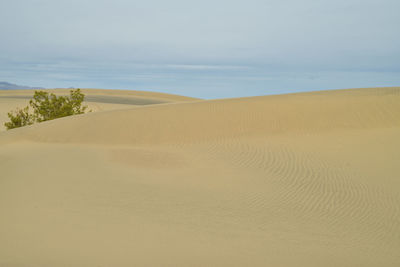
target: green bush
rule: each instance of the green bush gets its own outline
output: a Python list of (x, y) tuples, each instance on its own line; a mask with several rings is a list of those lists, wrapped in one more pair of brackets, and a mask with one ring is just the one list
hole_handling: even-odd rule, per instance
[[(7, 129), (11, 129), (33, 124), (35, 122), (41, 122), (58, 118), (79, 114), (83, 114), (87, 108), (87, 106), (82, 106), (82, 102), (84, 101), (84, 94), (78, 89), (70, 91), (70, 96), (56, 96), (55, 94), (42, 91), (35, 91), (33, 98), (29, 103), (29, 106), (22, 109), (18, 109), (7, 114), (11, 121), (4, 124)], [(29, 113), (30, 106), (33, 110), (33, 114)]]
[(10, 118), (10, 122), (8, 122), (4, 123), (4, 124), (7, 129), (7, 130), (24, 126), (33, 124), (34, 122), (34, 116), (31, 114), (29, 114), (29, 106), (26, 107), (22, 109), (17, 109), (16, 111), (12, 111), (8, 113), (8, 117)]

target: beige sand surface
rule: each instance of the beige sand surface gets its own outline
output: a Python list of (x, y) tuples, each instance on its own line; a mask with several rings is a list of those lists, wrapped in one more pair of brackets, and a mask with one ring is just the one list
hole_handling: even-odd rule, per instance
[(0, 266), (305, 266), (400, 266), (400, 87), (329, 91), (221, 100), (195, 100), (104, 111), (60, 119), (0, 133)]
[[(177, 102), (190, 101), (197, 100), (194, 98), (162, 93), (138, 91), (124, 90), (85, 89), (80, 89), (85, 95), (85, 103), (92, 112), (119, 109), (132, 108), (132, 106), (136, 106)], [(10, 120), (8, 119), (7, 113), (18, 108), (22, 108), (28, 105), (33, 95), (35, 90), (0, 90), (0, 131), (5, 131), (4, 123)], [(59, 95), (69, 95), (70, 89), (46, 89), (38, 91), (45, 91)]]

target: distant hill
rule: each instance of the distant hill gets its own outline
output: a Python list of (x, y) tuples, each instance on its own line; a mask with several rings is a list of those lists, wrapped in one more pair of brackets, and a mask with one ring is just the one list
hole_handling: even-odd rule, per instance
[(44, 89), (46, 88), (38, 87), (32, 87), (19, 85), (6, 82), (1, 82), (0, 80), (0, 90), (7, 90), (24, 89)]

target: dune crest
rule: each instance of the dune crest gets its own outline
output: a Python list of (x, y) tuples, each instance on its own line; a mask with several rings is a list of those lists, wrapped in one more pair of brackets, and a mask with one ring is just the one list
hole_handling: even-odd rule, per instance
[(378, 88), (374, 89), (343, 90), (244, 98), (200, 101), (167, 105), (149, 106), (127, 110), (117, 110), (71, 117), (44, 123), (20, 130), (12, 135), (34, 141), (110, 144), (144, 144), (190, 142), (195, 142), (244, 136), (264, 137), (272, 135), (290, 134), (309, 134), (350, 129), (361, 129), (395, 127), (400, 115), (400, 88)]

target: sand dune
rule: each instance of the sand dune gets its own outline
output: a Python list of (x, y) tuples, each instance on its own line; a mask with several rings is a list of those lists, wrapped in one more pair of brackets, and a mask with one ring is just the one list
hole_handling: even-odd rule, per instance
[[(400, 88), (371, 88), (217, 100), (202, 100), (159, 94), (128, 95), (126, 91), (110, 91), (92, 94), (93, 104), (116, 105), (99, 112), (60, 119), (0, 133), (0, 266), (400, 266)], [(133, 107), (120, 99), (131, 98), (159, 99), (157, 103)], [(0, 104), (14, 105), (20, 98), (4, 98), (0, 98)]]
[[(190, 101), (197, 100), (194, 98), (170, 94), (140, 91), (116, 90), (88, 89), (81, 89), (85, 96), (85, 103), (93, 112), (100, 111), (130, 108), (136, 106), (177, 102)], [(18, 108), (22, 108), (28, 105), (33, 95), (35, 90), (0, 90), (0, 131), (5, 130), (4, 123), (9, 120), (7, 116), (7, 113)], [(59, 95), (69, 95), (70, 89), (43, 89), (39, 91), (45, 91)]]

